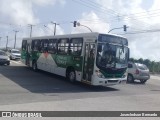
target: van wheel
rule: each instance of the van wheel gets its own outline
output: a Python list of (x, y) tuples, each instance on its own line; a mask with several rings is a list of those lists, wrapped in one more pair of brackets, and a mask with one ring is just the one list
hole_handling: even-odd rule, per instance
[(37, 63), (35, 61), (32, 63), (32, 67), (33, 71), (37, 71)]
[(67, 73), (67, 77), (66, 75), (67, 79), (68, 80), (73, 83), (74, 81), (75, 83), (76, 76), (75, 71), (71, 69), (71, 71), (70, 69)]
[(148, 80), (140, 80), (140, 81), (142, 84), (146, 82)]
[(128, 84), (129, 83), (133, 83), (134, 81), (134, 79), (132, 75), (128, 74), (127, 79)]

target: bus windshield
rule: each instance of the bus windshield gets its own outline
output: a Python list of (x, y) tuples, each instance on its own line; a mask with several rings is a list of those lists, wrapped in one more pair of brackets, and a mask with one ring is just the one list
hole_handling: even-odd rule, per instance
[(128, 48), (122, 45), (118, 45), (106, 43), (98, 43), (97, 56), (96, 62), (98, 67), (107, 68), (123, 68), (127, 66), (128, 58)]

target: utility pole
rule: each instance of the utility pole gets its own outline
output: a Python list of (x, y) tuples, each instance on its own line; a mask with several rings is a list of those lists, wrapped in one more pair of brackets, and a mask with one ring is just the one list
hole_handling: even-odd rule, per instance
[(30, 28), (30, 39), (32, 36), (32, 27), (36, 25), (28, 24)]
[(54, 24), (54, 37), (56, 34), (56, 26), (60, 24), (55, 23), (51, 21), (52, 24)]
[(15, 39), (14, 46), (14, 50), (16, 46), (16, 36), (17, 32), (20, 32), (15, 30), (14, 29), (15, 35)]
[(8, 36), (6, 36), (7, 38), (6, 46), (6, 50), (7, 50), (8, 42)]

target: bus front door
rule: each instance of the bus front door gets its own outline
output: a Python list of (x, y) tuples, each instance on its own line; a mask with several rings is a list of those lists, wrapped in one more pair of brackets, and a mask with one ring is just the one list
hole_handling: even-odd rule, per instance
[(94, 68), (95, 53), (95, 43), (85, 43), (84, 59), (83, 66), (83, 80), (89, 82), (91, 82)]

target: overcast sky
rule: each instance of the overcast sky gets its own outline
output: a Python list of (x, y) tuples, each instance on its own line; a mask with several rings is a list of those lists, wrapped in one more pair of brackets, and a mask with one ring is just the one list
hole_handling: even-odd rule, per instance
[[(113, 28), (117, 28), (127, 24), (128, 28), (126, 33), (121, 29), (111, 31), (111, 33), (120, 34), (128, 38), (130, 50), (131, 57), (138, 58), (149, 59), (157, 61), (160, 61), (160, 53), (159, 55), (160, 47), (160, 14), (160, 10), (159, 8), (160, 4), (160, 0), (0, 0), (0, 37), (2, 37), (0, 43), (0, 47), (6, 47), (7, 35), (9, 41), (8, 46), (12, 48), (14, 44), (15, 34), (13, 30), (17, 30), (17, 42), (16, 46), (19, 47), (21, 46), (21, 42), (23, 37), (29, 37), (30, 33), (30, 29), (29, 24), (33, 24), (33, 31), (32, 36), (53, 35), (54, 31), (54, 26), (51, 21), (58, 23), (56, 34), (65, 34), (86, 32), (90, 32), (88, 28), (82, 27), (78, 27), (74, 28), (72, 22), (76, 20), (82, 24), (88, 26), (92, 31), (97, 32), (106, 33)], [(148, 30), (148, 32), (145, 31)]]

